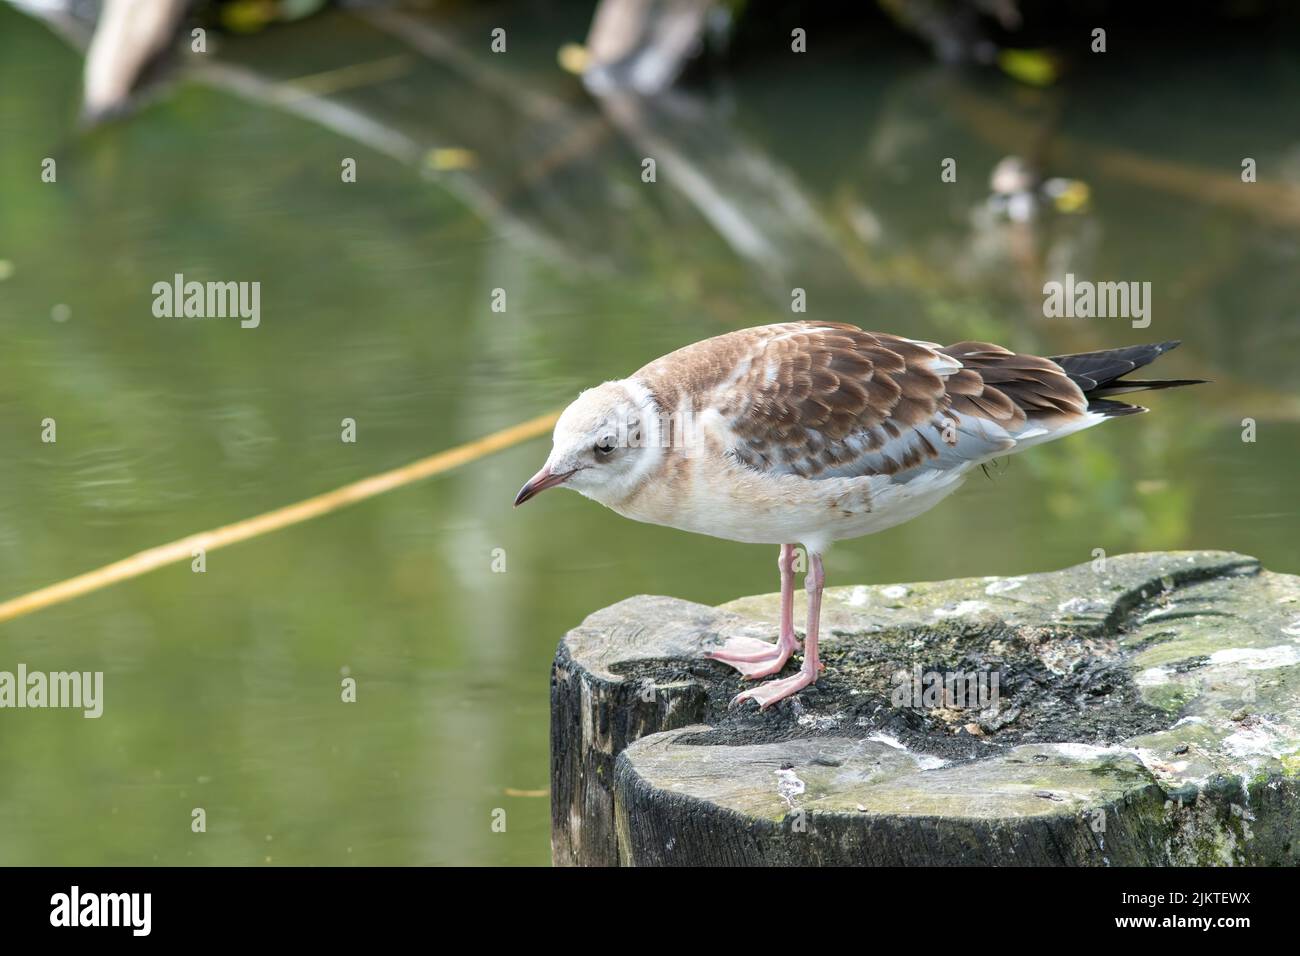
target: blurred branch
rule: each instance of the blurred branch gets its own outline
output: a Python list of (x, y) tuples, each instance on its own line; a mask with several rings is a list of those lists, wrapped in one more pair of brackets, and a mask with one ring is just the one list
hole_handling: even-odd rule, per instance
[(19, 597), (0, 603), (0, 624), (173, 564), (193, 559), (197, 551), (210, 552), (322, 516), (383, 493), (444, 472), (549, 433), (560, 413), (551, 412), (395, 469), (383, 472), (288, 506), (212, 530), (193, 534)]

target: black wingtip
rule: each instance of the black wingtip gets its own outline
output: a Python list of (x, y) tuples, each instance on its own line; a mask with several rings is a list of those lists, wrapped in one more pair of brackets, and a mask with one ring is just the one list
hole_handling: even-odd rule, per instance
[(1093, 390), (1094, 394), (1116, 393), (1124, 391), (1130, 391), (1160, 389), (1203, 384), (1208, 384), (1209, 380), (1190, 379), (1150, 380), (1119, 378), (1110, 382), (1106, 385)]
[(1056, 362), (1070, 379), (1091, 399), (1149, 389), (1163, 389), (1195, 384), (1203, 384), (1205, 380), (1150, 380), (1128, 379), (1124, 377), (1138, 369), (1149, 365), (1165, 353), (1179, 346), (1182, 340), (1169, 340), (1164, 342), (1052, 357), (1052, 361)]

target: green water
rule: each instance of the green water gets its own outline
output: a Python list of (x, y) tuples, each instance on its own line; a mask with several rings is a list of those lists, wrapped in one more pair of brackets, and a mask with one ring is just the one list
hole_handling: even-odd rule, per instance
[[(583, 36), (583, 17), (526, 21), (494, 6), (513, 37), (510, 55), (494, 58), (466, 39), (470, 68), (432, 61), (391, 34), (337, 15), (224, 43), (219, 56), (269, 83), (388, 61), (391, 74), (346, 82), (331, 98), (419, 148), (471, 150), (473, 169), (439, 172), (223, 87), (186, 82), (123, 124), (76, 134), (80, 58), (42, 26), (0, 6), (0, 578), (4, 597), (21, 594), (162, 542), (270, 510), (559, 407), (582, 389), (699, 337), (788, 317), (791, 287), (807, 290), (808, 315), (930, 339), (986, 338), (1046, 354), (1182, 337), (1162, 372), (1215, 379), (1215, 385), (1150, 397), (1154, 411), (1000, 463), (930, 514), (880, 536), (841, 544), (827, 557), (829, 584), (1024, 573), (1090, 560), (1095, 549), (1224, 548), (1255, 554), (1277, 570), (1300, 570), (1294, 496), (1300, 245), (1292, 203), (1300, 181), (1300, 150), (1280, 111), (1300, 90), (1300, 68), (1284, 53), (1240, 55), (1240, 81), (1208, 76), (1194, 50), (1033, 91), (992, 75), (949, 75), (903, 44), (834, 43), (793, 70), (745, 57), (722, 85), (651, 121), (647, 138), (609, 120), (554, 63), (559, 44)], [(713, 603), (775, 587), (775, 552), (630, 523), (571, 493), (550, 492), (516, 513), (510, 500), (547, 452), (538, 440), (347, 510), (208, 555), (205, 574), (182, 563), (0, 626), (0, 669), (104, 671), (104, 717), (90, 721), (70, 711), (0, 710), (0, 864), (545, 864), (548, 857), (548, 668), (557, 639), (593, 609), (643, 591)], [(994, 162), (1037, 141), (1045, 123), (1063, 145), (1048, 171), (1088, 182), (1090, 210), (1056, 217), (1035, 232), (971, 224)], [(1043, 263), (1064, 263), (1079, 276), (1153, 283), (1152, 325), (1141, 331), (1122, 319), (1044, 319)], [(154, 318), (152, 286), (180, 272), (189, 278), (261, 282), (261, 325)], [(487, 23), (472, 13), (438, 27), (454, 37), (481, 38)], [(1239, 184), (1241, 157), (1257, 160), (1261, 183)], [(659, 155), (657, 183), (640, 181), (641, 158)], [(957, 183), (940, 182), (939, 162), (958, 158)], [(340, 182), (342, 158), (358, 160), (358, 183)], [(343, 674), (357, 679), (357, 702), (340, 702)], [(44, 157), (57, 160), (57, 183), (39, 181)], [(341, 419), (357, 421), (358, 441), (340, 441)], [(57, 443), (40, 441), (44, 418), (57, 422)], [(492, 289), (507, 290), (506, 312), (491, 311)], [(1257, 421), (1257, 442), (1241, 441), (1245, 417)], [(196, 807), (207, 811), (207, 832), (191, 832)]]

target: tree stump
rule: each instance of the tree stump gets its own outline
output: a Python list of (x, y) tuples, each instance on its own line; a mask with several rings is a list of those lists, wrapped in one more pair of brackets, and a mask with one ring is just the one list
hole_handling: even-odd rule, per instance
[(1300, 855), (1300, 577), (1263, 572), (1255, 559), (1222, 551), (1122, 555), (1051, 573), (900, 585), (832, 588), (824, 594), (822, 656), (827, 669), (816, 686), (764, 712), (727, 706), (744, 685), (736, 671), (701, 655), (735, 633), (774, 640), (779, 596), (749, 597), (715, 608), (665, 597), (637, 596), (595, 613), (562, 639), (552, 671), (552, 847), (556, 865), (1158, 865), (1297, 864)]

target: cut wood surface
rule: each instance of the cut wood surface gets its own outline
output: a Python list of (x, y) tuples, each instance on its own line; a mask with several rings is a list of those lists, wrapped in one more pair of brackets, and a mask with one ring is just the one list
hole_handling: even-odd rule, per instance
[[(1255, 559), (1222, 551), (1123, 555), (1053, 573), (827, 589), (823, 614), (825, 673), (816, 686), (764, 713), (727, 706), (743, 685), (737, 673), (702, 654), (732, 634), (775, 638), (778, 596), (749, 597), (715, 608), (666, 597), (637, 596), (595, 613), (565, 637), (557, 651), (552, 680), (553, 857), (558, 865), (711, 865), (844, 864), (1162, 865), (1295, 864), (1300, 857), (1300, 578), (1263, 571)], [(993, 700), (957, 701), (930, 674), (998, 678)]]

